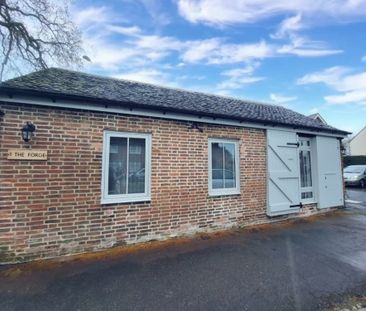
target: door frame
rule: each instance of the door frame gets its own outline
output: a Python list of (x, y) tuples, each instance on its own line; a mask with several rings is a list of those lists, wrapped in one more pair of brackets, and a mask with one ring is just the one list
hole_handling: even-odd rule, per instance
[[(297, 135), (298, 143), (300, 144), (301, 137), (302, 138), (310, 140), (310, 145), (311, 169), (312, 187), (313, 197), (308, 199), (302, 199), (301, 197), (301, 193), (303, 188), (301, 186), (301, 179), (300, 158), (299, 161), (299, 187), (300, 191), (299, 196), (299, 201), (304, 205), (313, 204), (317, 204), (318, 200), (318, 186), (317, 175), (319, 174), (315, 174), (315, 173), (317, 169), (317, 163), (315, 146), (316, 142), (315, 140), (315, 136), (311, 135), (304, 135), (300, 133), (297, 133)], [(300, 154), (300, 145), (299, 144), (298, 152), (298, 157)]]

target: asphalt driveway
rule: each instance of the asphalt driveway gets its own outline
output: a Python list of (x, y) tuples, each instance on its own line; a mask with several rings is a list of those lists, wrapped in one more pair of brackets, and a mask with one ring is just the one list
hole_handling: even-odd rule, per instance
[(366, 206), (366, 189), (361, 188), (357, 187), (347, 187), (346, 190), (346, 203), (351, 204), (362, 205)]
[(125, 253), (97, 260), (84, 260), (71, 262), (41, 265), (35, 267), (15, 266), (10, 271), (3, 268), (0, 274), (0, 310), (160, 310), (321, 310), (329, 304), (342, 300), (345, 295), (361, 293), (366, 289), (366, 208), (363, 204), (353, 203), (350, 207), (325, 217), (266, 227), (259, 230), (234, 231), (229, 234), (213, 238), (206, 236), (195, 239), (189, 243), (177, 243), (161, 248)]

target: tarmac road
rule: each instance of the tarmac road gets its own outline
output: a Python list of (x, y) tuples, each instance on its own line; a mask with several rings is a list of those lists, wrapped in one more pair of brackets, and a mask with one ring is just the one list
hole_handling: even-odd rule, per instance
[[(68, 310), (223, 310), (321, 310), (329, 304), (341, 301), (345, 295), (361, 293), (366, 289), (366, 206), (359, 202), (334, 213), (314, 219), (299, 220), (292, 224), (279, 224), (256, 230), (242, 230), (214, 238), (194, 239), (188, 244), (175, 244), (165, 247), (108, 257), (102, 259), (59, 263), (47, 265), (2, 267), (0, 275), (0, 310)], [(350, 191), (351, 197), (354, 201), (365, 201), (360, 193)]]

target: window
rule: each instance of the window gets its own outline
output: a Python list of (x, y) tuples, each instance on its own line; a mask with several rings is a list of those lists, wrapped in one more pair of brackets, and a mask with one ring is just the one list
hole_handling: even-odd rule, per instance
[(209, 139), (209, 195), (217, 195), (238, 194), (240, 193), (239, 176), (239, 142), (234, 140), (214, 139)]
[(311, 138), (299, 137), (299, 153), (300, 175), (301, 197), (301, 201), (310, 201), (314, 198), (313, 187), (312, 169), (311, 148)]
[(150, 190), (151, 134), (139, 134), (104, 131), (103, 154), (102, 179), (102, 204), (113, 203), (146, 201), (150, 200)]

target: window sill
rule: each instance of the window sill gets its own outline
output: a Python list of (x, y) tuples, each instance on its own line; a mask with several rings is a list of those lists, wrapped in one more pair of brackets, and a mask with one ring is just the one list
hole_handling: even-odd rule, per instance
[(135, 197), (137, 196), (134, 197), (115, 198), (102, 198), (101, 200), (101, 204), (106, 205), (110, 204), (129, 203), (133, 203), (150, 202), (152, 197), (148, 196)]
[(237, 189), (233, 191), (209, 191), (209, 192), (208, 196), (211, 197), (228, 196), (236, 195), (240, 195), (241, 194), (240, 190), (237, 190)]

